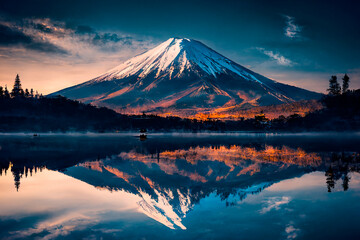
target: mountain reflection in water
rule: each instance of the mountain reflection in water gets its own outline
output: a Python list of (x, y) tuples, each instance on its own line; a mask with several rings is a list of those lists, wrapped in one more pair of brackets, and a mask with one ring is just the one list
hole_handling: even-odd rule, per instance
[[(167, 138), (154, 140), (148, 144), (141, 143), (131, 138), (118, 140), (106, 139), (100, 142), (95, 139), (81, 139), (71, 143), (54, 138), (50, 141), (39, 142), (27, 140), (17, 154), (12, 149), (16, 144), (2, 142), (2, 150), (7, 160), (2, 159), (0, 175), (7, 175), (11, 170), (15, 183), (15, 187), (19, 192), (21, 178), (31, 177), (35, 173), (44, 169), (56, 170), (100, 189), (111, 192), (123, 191), (139, 197), (136, 203), (144, 214), (172, 229), (178, 228), (187, 229), (182, 221), (191, 210), (203, 199), (214, 193), (222, 199), (228, 207), (243, 201), (250, 194), (256, 194), (275, 183), (287, 179), (298, 177), (310, 172), (319, 171), (325, 172), (326, 180), (324, 185), (330, 193), (334, 188), (338, 179), (342, 180), (342, 190), (348, 190), (350, 181), (349, 172), (359, 172), (360, 155), (352, 148), (340, 151), (324, 151), (324, 149), (309, 151), (302, 148), (301, 144), (288, 142), (283, 144), (284, 140), (264, 142), (258, 139), (253, 139), (249, 142), (244, 139), (237, 140), (237, 144), (221, 144), (222, 140), (216, 140), (192, 139), (190, 144), (183, 139), (170, 139), (174, 142), (170, 144)], [(309, 146), (306, 140), (304, 146)], [(22, 151), (29, 153), (25, 155)]]
[(264, 149), (260, 150), (248, 147), (232, 146), (228, 147), (223, 146), (213, 147), (198, 147), (159, 152), (155, 154), (147, 154), (139, 153), (134, 150), (118, 154), (107, 159), (82, 163), (72, 168), (67, 169), (65, 173), (99, 188), (105, 188), (111, 190), (123, 190), (140, 196), (143, 200), (138, 203), (145, 214), (171, 228), (175, 226), (185, 229), (187, 228), (180, 221), (193, 206), (212, 192), (216, 192), (224, 201), (231, 195), (236, 195), (240, 199), (244, 199), (247, 194), (258, 193), (276, 181), (299, 175), (309, 171), (311, 167), (318, 167), (321, 163), (321, 157), (314, 153), (307, 153), (300, 149), (292, 149), (285, 146), (278, 148), (266, 145)]

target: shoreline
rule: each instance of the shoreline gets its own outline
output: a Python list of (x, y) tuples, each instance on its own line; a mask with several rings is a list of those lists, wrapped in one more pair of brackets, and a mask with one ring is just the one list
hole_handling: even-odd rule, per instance
[[(298, 132), (275, 132), (253, 131), (226, 131), (222, 132), (214, 131), (198, 131), (200, 132), (174, 131), (165, 132), (159, 131), (154, 132), (149, 132), (145, 135), (152, 137), (151, 136), (208, 136), (227, 136), (225, 135), (234, 136), (253, 135), (276, 136), (310, 136), (343, 135), (341, 136), (349, 135), (353, 136), (356, 135), (360, 135), (360, 131), (320, 131)], [(105, 136), (114, 137), (119, 136), (130, 136), (139, 137), (140, 133), (137, 131), (123, 131), (121, 132), (115, 132), (117, 133), (109, 132), (100, 133), (98, 132), (0, 132), (0, 136), (28, 136), (36, 138), (36, 137), (47, 136)], [(38, 136), (34, 136), (35, 133)]]

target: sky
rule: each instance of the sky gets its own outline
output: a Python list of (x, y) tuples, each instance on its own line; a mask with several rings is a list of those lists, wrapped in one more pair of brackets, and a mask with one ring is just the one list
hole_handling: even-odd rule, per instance
[(90, 0), (84, 1), (2, 0), (0, 4), (0, 86), (7, 86), (11, 90), (16, 74), (19, 74), (24, 88), (32, 88), (46, 94), (89, 80), (118, 65), (125, 60), (152, 48), (172, 37), (184, 37), (198, 40), (230, 59), (254, 71), (277, 81), (320, 92), (326, 92), (330, 75), (337, 75), (340, 80), (346, 72), (350, 77), (350, 88), (360, 88), (360, 3), (354, 0), (328, 1), (287, 0), (279, 1), (258, 0), (246, 1), (212, 0), (155, 1), (138, 0), (96, 1)]

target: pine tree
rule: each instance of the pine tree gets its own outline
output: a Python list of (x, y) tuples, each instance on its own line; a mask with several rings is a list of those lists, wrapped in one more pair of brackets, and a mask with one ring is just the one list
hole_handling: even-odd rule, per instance
[(350, 79), (346, 73), (342, 79), (343, 81), (342, 90), (343, 94), (347, 92), (349, 88), (349, 85)]
[(349, 188), (350, 177), (349, 177), (347, 172), (346, 172), (344, 177), (343, 178), (343, 184), (342, 184), (344, 192), (345, 190), (346, 192)]
[(30, 91), (30, 97), (33, 98), (34, 96), (34, 92), (32, 88)]
[(18, 74), (17, 74), (15, 79), (14, 86), (12, 90), (11, 95), (13, 97), (17, 97), (22, 95), (23, 91), (21, 87), (21, 84), (20, 79)]
[(335, 187), (334, 171), (333, 170), (330, 165), (328, 170), (325, 172), (326, 180), (326, 181), (328, 192), (331, 192)]
[(340, 85), (337, 80), (337, 76), (331, 76), (330, 80), (329, 81), (329, 89), (326, 90), (329, 92), (329, 95), (334, 95), (334, 96), (342, 94), (341, 93), (341, 89)]
[(4, 91), (2, 86), (0, 86), (0, 98), (3, 98), (4, 96)]

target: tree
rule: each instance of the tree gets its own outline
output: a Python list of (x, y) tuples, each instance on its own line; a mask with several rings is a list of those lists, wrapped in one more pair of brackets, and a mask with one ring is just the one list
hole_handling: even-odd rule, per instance
[(330, 93), (328, 94), (331, 95), (336, 96), (341, 94), (341, 88), (337, 80), (337, 76), (331, 76), (330, 80), (329, 81), (329, 89), (326, 90)]
[(19, 92), (19, 96), (24, 97), (25, 95), (25, 93), (23, 89), (22, 88)]
[(36, 91), (35, 96), (36, 99), (40, 98), (39, 97), (38, 91)]
[(23, 91), (21, 85), (20, 79), (18, 74), (17, 74), (15, 79), (14, 86), (12, 90), (11, 95), (13, 97), (17, 97), (22, 95), (23, 93)]
[(346, 73), (342, 79), (343, 81), (342, 90), (343, 94), (347, 92), (349, 88), (349, 85), (350, 79)]
[(29, 91), (27, 90), (29, 89), (25, 89), (25, 97), (27, 97), (27, 99), (30, 95)]
[(31, 87), (30, 93), (30, 97), (33, 98), (34, 96), (34, 92), (32, 88)]
[(335, 185), (334, 172), (332, 168), (331, 169), (331, 165), (328, 170), (325, 172), (326, 180), (326, 181), (328, 192), (331, 192), (332, 189), (334, 189)]
[(10, 98), (10, 95), (8, 90), (6, 85), (5, 87), (4, 94), (4, 98)]
[(2, 86), (0, 86), (0, 98), (3, 98), (4, 96), (4, 91)]
[(349, 177), (347, 172), (346, 172), (343, 178), (343, 184), (342, 184), (344, 192), (345, 190), (346, 192), (349, 188), (350, 177)]

